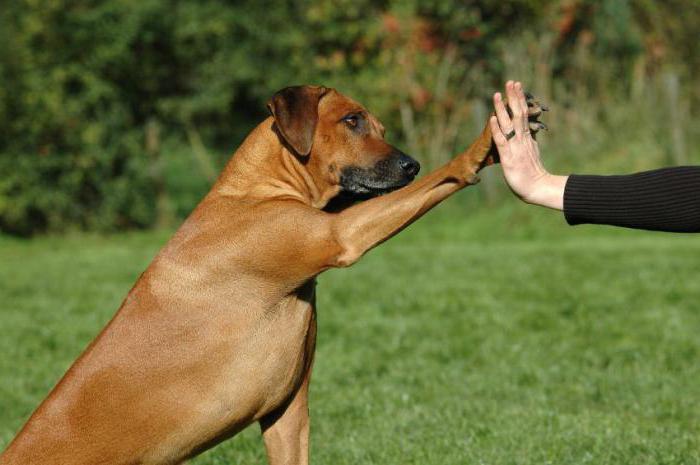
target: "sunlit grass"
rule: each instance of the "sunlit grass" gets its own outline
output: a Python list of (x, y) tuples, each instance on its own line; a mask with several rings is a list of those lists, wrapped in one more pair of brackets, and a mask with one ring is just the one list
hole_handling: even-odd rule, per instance
[[(472, 215), (463, 207), (464, 195), (371, 253), (351, 269), (330, 271), (318, 278), (319, 338), (311, 395), (313, 464), (386, 464), (700, 464), (700, 237), (566, 227), (558, 214), (517, 207)], [(119, 305), (130, 286), (168, 236), (167, 231), (102, 237), (85, 235), (27, 241), (0, 238), (0, 444), (6, 444), (41, 399)], [(192, 462), (197, 464), (266, 463), (258, 426), (254, 426)]]

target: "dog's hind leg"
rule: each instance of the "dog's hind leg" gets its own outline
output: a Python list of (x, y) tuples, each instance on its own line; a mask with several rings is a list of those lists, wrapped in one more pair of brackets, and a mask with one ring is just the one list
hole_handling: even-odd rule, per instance
[(265, 416), (260, 422), (269, 463), (271, 465), (308, 465), (308, 457), (309, 427), (308, 396), (309, 373), (302, 384), (289, 402), (276, 410)]
[(307, 335), (306, 360), (303, 378), (299, 386), (286, 403), (264, 416), (260, 421), (261, 428), (269, 462), (270, 465), (307, 465), (309, 460), (309, 427), (308, 392), (312, 368), (316, 337), (316, 322), (315, 317), (310, 322), (309, 331)]

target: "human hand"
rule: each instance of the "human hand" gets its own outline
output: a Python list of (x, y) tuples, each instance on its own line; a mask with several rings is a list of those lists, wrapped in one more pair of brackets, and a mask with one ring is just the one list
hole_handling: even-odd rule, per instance
[(525, 202), (540, 205), (559, 210), (563, 210), (563, 198), (564, 190), (568, 176), (558, 176), (548, 173), (543, 164), (540, 157), (539, 146), (531, 134), (526, 97), (520, 82), (507, 81), (506, 86), (506, 94), (512, 114), (512, 119), (507, 110), (501, 94), (496, 92), (493, 98), (496, 115), (490, 118), (489, 122), (494, 141), (498, 150), (501, 164), (506, 182), (514, 193)]

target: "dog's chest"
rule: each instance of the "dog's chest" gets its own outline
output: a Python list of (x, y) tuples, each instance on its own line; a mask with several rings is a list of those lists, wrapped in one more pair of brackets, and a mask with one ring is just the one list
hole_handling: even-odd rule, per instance
[(266, 378), (263, 382), (269, 386), (269, 400), (276, 404), (283, 402), (301, 382), (309, 366), (314, 350), (316, 331), (316, 322), (315, 307), (312, 294), (304, 296), (291, 296), (285, 301), (280, 304), (279, 314), (273, 317), (264, 337)]
[[(254, 401), (245, 403), (259, 406), (259, 410), (254, 413), (255, 417), (272, 409), (286, 400), (293, 391), (301, 382), (310, 364), (315, 344), (316, 324), (314, 294), (315, 282), (309, 282), (296, 292), (286, 297), (273, 307), (269, 308), (231, 356), (228, 369), (230, 376), (226, 376), (228, 386), (225, 397), (235, 393), (235, 397), (241, 396)], [(242, 383), (242, 374), (246, 379)]]
[(208, 384), (199, 386), (203, 395), (187, 397), (193, 400), (192, 407), (186, 421), (173, 431), (169, 439), (176, 449), (184, 450), (197, 449), (202, 444), (229, 436), (248, 424), (259, 419), (283, 404), (301, 384), (310, 366), (315, 343), (316, 325), (313, 291), (314, 282), (302, 289), (302, 293), (290, 295), (271, 308), (239, 338), (237, 343), (218, 358), (220, 362), (211, 368)]

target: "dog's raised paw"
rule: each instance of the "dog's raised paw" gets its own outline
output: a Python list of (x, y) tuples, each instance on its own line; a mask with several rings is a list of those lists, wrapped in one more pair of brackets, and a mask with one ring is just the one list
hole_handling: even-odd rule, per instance
[(528, 118), (530, 131), (534, 134), (541, 130), (546, 130), (548, 129), (547, 125), (542, 122), (538, 119), (543, 113), (549, 111), (549, 108), (538, 100), (529, 92), (525, 92), (525, 94), (528, 110)]
[[(543, 113), (549, 111), (549, 108), (538, 100), (529, 92), (525, 92), (526, 101), (528, 109), (528, 119), (531, 132), (535, 133), (541, 130), (546, 130), (548, 129), (547, 125), (540, 121), (539, 118)], [(511, 119), (513, 115), (512, 111), (506, 100), (506, 108)]]
[[(528, 114), (529, 128), (533, 136), (541, 130), (549, 130), (546, 124), (539, 120), (539, 117), (545, 112), (549, 111), (549, 108), (538, 100), (529, 92), (525, 92), (526, 101), (528, 109)], [(512, 118), (513, 116), (510, 106), (506, 103), (506, 107), (510, 117)]]

